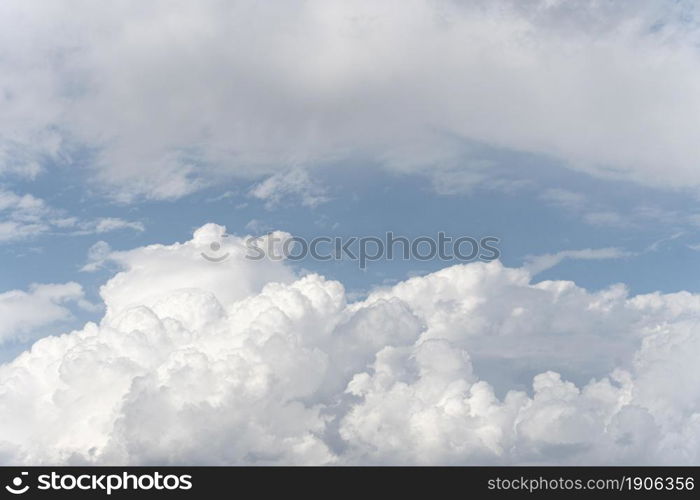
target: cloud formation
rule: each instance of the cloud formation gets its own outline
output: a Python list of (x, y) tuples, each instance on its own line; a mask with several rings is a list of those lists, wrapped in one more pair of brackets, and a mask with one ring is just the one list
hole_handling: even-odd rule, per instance
[(93, 306), (85, 300), (83, 288), (77, 283), (71, 282), (63, 284), (35, 284), (30, 287), (29, 291), (15, 290), (0, 293), (0, 345), (8, 341), (17, 340), (29, 340), (37, 337), (37, 332), (41, 328), (53, 323), (74, 318), (69, 305), (77, 305), (90, 310)]
[(568, 259), (577, 260), (593, 260), (618, 259), (632, 256), (636, 254), (617, 248), (607, 247), (607, 248), (572, 250), (561, 251), (553, 254), (546, 254), (526, 257), (525, 269), (533, 276), (558, 265), (563, 261)]
[(0, 122), (0, 173), (33, 177), (52, 164), (89, 164), (97, 186), (124, 201), (139, 196), (174, 199), (224, 178), (271, 176), (292, 166), (313, 167), (357, 158), (402, 171), (428, 171), (435, 175), (440, 190), (463, 189), (488, 175), (490, 164), (474, 144), (547, 155), (582, 171), (668, 187), (700, 185), (696, 131), (700, 114), (697, 12), (694, 2), (561, 2), (548, 0), (463, 2), (418, 0), (378, 2), (307, 1), (271, 6), (249, 1), (126, 1), (106, 6), (83, 0), (63, 0), (47, 5), (11, 0), (0, 5), (0, 85), (3, 113)]
[(272, 209), (287, 200), (298, 200), (302, 206), (313, 207), (328, 201), (324, 187), (317, 182), (313, 180), (307, 171), (299, 168), (295, 168), (287, 171), (274, 174), (255, 186), (250, 191), (250, 195), (265, 202), (266, 209)]
[[(10, 363), (0, 366), (0, 460), (5, 463), (96, 463), (100, 464), (205, 463), (215, 464), (524, 463), (696, 463), (700, 457), (700, 370), (697, 365), (699, 297), (688, 293), (630, 296), (622, 285), (591, 293), (564, 280), (534, 283), (526, 269), (508, 269), (498, 262), (458, 265), (372, 292), (363, 302), (348, 301), (342, 284), (314, 274), (298, 278), (282, 262), (245, 261), (243, 239), (223, 236), (223, 227), (207, 224), (190, 241), (171, 245), (155, 245), (109, 255), (124, 269), (101, 288), (107, 311), (100, 324), (88, 323), (82, 330), (40, 340)], [(218, 265), (200, 257), (217, 237), (226, 241), (219, 250), (231, 253), (229, 260)]]
[(99, 234), (126, 229), (143, 232), (145, 228), (141, 222), (128, 221), (120, 218), (104, 217), (93, 219), (82, 219), (68, 215), (65, 211), (51, 206), (44, 200), (29, 194), (18, 194), (13, 191), (0, 189), (0, 243), (10, 243), (30, 239), (40, 235), (49, 233), (78, 235)]

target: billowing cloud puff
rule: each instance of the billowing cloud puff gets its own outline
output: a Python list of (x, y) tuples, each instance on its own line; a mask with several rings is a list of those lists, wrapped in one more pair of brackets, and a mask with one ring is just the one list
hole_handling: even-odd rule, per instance
[(118, 188), (118, 197), (176, 198), (223, 178), (278, 174), (293, 166), (309, 167), (358, 158), (399, 170), (431, 170), (439, 189), (449, 191), (480, 178), (492, 163), (475, 144), (545, 154), (584, 171), (671, 187), (699, 185), (697, 136), (700, 101), (696, 89), (700, 71), (696, 6), (691, 2), (562, 2), (549, 0), (456, 2), (448, 0), (343, 1), (313, 0), (271, 5), (249, 1), (125, 1), (103, 5), (85, 0), (65, 0), (47, 3), (6, 0), (0, 6), (0, 172), (35, 176), (52, 163), (84, 164), (86, 153), (99, 187)]
[(317, 275), (295, 276), (283, 263), (245, 260), (242, 240), (231, 235), (220, 249), (231, 253), (225, 262), (213, 263), (200, 256), (225, 229), (207, 224), (186, 243), (141, 248), (111, 255), (124, 269), (101, 289), (108, 312), (99, 324), (87, 324), (82, 330), (42, 339), (10, 363), (0, 366), (0, 460), (5, 463), (188, 464), (355, 464), (697, 463), (700, 458), (700, 338), (697, 334), (700, 297), (688, 293), (629, 296), (623, 286), (592, 293), (563, 280), (533, 283), (526, 269), (508, 269), (498, 262), (458, 265), (372, 292), (364, 301), (349, 303), (342, 285)]

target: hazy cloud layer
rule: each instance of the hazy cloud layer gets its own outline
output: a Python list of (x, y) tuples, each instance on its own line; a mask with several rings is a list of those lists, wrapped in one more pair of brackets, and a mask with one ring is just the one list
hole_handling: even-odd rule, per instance
[(698, 32), (694, 2), (560, 2), (551, 0), (462, 2), (417, 0), (377, 2), (307, 1), (270, 5), (249, 1), (126, 1), (105, 5), (85, 0), (66, 0), (43, 3), (7, 0), (0, 7), (0, 173), (35, 177), (52, 164), (87, 165), (97, 186), (123, 201), (137, 196), (176, 198), (223, 178), (273, 175), (294, 166), (311, 167), (354, 157), (394, 169), (433, 171), (439, 191), (461, 189), (487, 176), (492, 164), (466, 144), (482, 143), (495, 147), (545, 154), (583, 171), (668, 187), (700, 185), (697, 133), (700, 118)]

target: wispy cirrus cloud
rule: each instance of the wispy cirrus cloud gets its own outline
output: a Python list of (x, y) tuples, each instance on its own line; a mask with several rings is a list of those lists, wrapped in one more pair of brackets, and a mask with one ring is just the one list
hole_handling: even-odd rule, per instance
[(296, 202), (304, 206), (313, 208), (329, 200), (326, 190), (319, 182), (312, 178), (306, 170), (299, 168), (292, 169), (272, 175), (250, 189), (249, 194), (253, 197), (264, 201), (266, 208), (272, 209), (284, 203)]
[(523, 268), (529, 272), (533, 276), (556, 266), (565, 260), (596, 260), (617, 259), (631, 257), (637, 254), (617, 248), (607, 248), (572, 250), (567, 250), (554, 253), (526, 257)]
[(27, 240), (46, 234), (67, 234), (76, 235), (101, 234), (124, 229), (142, 232), (146, 229), (142, 222), (128, 221), (120, 218), (106, 217), (86, 220), (71, 216), (64, 210), (52, 207), (42, 199), (29, 194), (18, 194), (10, 190), (0, 189), (0, 243), (6, 243)]

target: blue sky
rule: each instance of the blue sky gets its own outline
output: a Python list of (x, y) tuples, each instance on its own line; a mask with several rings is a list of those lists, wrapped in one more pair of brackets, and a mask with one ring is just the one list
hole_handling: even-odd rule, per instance
[[(615, 248), (630, 254), (617, 258), (589, 260), (567, 259), (537, 275), (537, 279), (570, 280), (593, 291), (623, 282), (633, 294), (655, 292), (698, 291), (697, 275), (691, 270), (700, 264), (700, 253), (691, 247), (700, 241), (695, 224), (675, 214), (692, 214), (697, 202), (691, 190), (664, 191), (626, 181), (603, 180), (571, 170), (545, 156), (490, 149), (486, 152), (499, 162), (499, 176), (456, 192), (442, 193), (426, 175), (376, 171), (371, 164), (348, 162), (326, 167), (314, 175), (314, 183), (326, 200), (313, 207), (303, 206), (303, 193), (289, 192), (273, 205), (250, 194), (258, 182), (233, 182), (172, 200), (121, 203), (107, 200), (92, 192), (76, 172), (64, 167), (31, 181), (5, 184), (7, 190), (34, 195), (64, 214), (81, 218), (107, 217), (139, 222), (144, 230), (125, 228), (102, 234), (75, 234), (69, 229), (36, 234), (2, 244), (5, 263), (11, 263), (2, 274), (2, 288), (26, 290), (32, 283), (78, 282), (84, 287), (88, 301), (100, 304), (99, 289), (118, 269), (111, 264), (94, 272), (80, 271), (87, 262), (90, 246), (104, 241), (114, 250), (126, 250), (150, 244), (188, 241), (194, 229), (210, 221), (226, 226), (232, 235), (260, 235), (276, 229), (309, 239), (319, 236), (383, 236), (388, 230), (411, 239), (424, 235), (436, 237), (439, 230), (453, 236), (499, 237), (502, 263), (518, 268), (530, 257), (571, 250)], [(321, 262), (308, 258), (293, 264), (300, 272), (316, 272), (342, 282), (354, 296), (361, 297), (374, 287), (391, 284), (414, 275), (422, 275), (459, 262), (380, 259), (362, 270), (356, 262)], [(87, 320), (97, 321), (103, 313), (100, 307), (90, 312), (74, 306), (73, 318), (48, 327), (51, 334), (80, 326)], [(591, 213), (615, 214), (612, 220), (586, 220)], [(29, 344), (11, 344), (8, 356)]]

